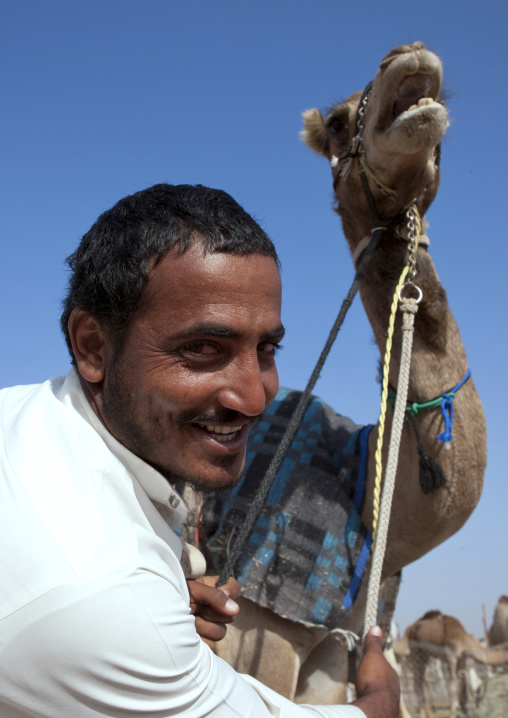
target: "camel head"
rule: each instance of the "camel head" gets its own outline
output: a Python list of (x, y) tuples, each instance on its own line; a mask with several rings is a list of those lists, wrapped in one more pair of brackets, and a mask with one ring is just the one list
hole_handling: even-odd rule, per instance
[[(364, 93), (358, 92), (330, 110), (325, 118), (317, 108), (304, 112), (304, 129), (301, 135), (307, 145), (331, 162), (335, 193), (346, 236), (353, 251), (361, 239), (377, 225), (386, 226), (403, 214), (412, 202), (416, 202), (422, 217), (434, 198), (439, 185), (439, 165), (440, 143), (448, 126), (448, 112), (440, 98), (442, 75), (442, 66), (438, 57), (426, 49), (422, 42), (394, 48), (382, 61), (375, 77)], [(366, 191), (371, 194), (370, 208)]]
[(488, 632), (489, 645), (493, 646), (506, 643), (508, 642), (508, 596), (504, 595), (501, 595), (495, 608), (492, 624)]

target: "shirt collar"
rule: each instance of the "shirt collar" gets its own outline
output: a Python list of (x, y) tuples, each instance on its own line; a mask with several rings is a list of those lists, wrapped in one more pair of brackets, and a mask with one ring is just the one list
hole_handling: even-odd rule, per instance
[(164, 477), (152, 467), (129, 450), (110, 433), (94, 412), (84, 393), (76, 370), (72, 368), (68, 374), (57, 396), (62, 403), (73, 408), (86, 421), (95, 429), (110, 450), (131, 474), (135, 476), (148, 496), (163, 509), (162, 514), (170, 526), (174, 530), (185, 521), (189, 510), (185, 502)]

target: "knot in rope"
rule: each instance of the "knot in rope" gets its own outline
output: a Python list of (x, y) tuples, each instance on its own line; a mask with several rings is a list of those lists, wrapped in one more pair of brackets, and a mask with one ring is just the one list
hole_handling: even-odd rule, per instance
[(408, 315), (415, 315), (418, 310), (418, 301), (413, 298), (401, 298), (400, 308), (403, 313), (403, 331), (408, 329), (413, 330), (414, 326), (412, 321), (407, 321)]
[(441, 403), (441, 411), (443, 416), (445, 427), (444, 431), (436, 436), (437, 440), (445, 442), (450, 442), (453, 440), (453, 436), (451, 432), (453, 424), (453, 402), (454, 394), (444, 394)]

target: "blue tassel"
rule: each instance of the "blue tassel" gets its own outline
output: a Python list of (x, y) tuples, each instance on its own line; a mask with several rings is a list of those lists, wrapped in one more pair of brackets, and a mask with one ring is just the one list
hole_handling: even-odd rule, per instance
[(437, 435), (437, 440), (445, 442), (450, 442), (454, 439), (451, 432), (453, 424), (453, 403), (454, 393), (445, 394), (441, 403), (441, 409), (445, 426), (444, 432)]
[(469, 367), (463, 379), (449, 392), (442, 395), (441, 409), (445, 425), (445, 431), (436, 436), (437, 440), (445, 442), (445, 448), (450, 449), (450, 443), (453, 439), (452, 432), (454, 408), (453, 407), (453, 401), (455, 394), (470, 377), (471, 373)]

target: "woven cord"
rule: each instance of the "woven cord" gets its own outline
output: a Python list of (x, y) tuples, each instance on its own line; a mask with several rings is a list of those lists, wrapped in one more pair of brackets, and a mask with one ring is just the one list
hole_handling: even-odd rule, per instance
[(233, 572), (236, 564), (243, 552), (245, 544), (261, 510), (269, 490), (310, 400), (311, 393), (319, 377), (327, 357), (331, 349), (365, 273), (369, 261), (382, 236), (383, 229), (379, 228), (374, 233), (371, 241), (361, 257), (353, 282), (346, 297), (343, 302), (325, 345), (308, 382), (292, 415), (288, 425), (260, 485), (243, 523), (235, 539), (230, 552), (218, 579), (217, 586), (224, 585), (229, 577)]
[(401, 436), (405, 418), (408, 390), (414, 327), (414, 317), (419, 307), (415, 298), (401, 299), (402, 319), (402, 340), (401, 361), (397, 394), (392, 425), (378, 528), (375, 541), (368, 589), (364, 631), (364, 637), (372, 626), (376, 624), (379, 592), (389, 524), (390, 514), (397, 468)]
[(383, 376), (380, 414), (378, 422), (378, 435), (375, 456), (375, 465), (376, 469), (373, 500), (373, 542), (375, 542), (378, 521), (382, 476), (382, 452), (387, 404), (389, 397), (389, 386), (388, 379), (395, 320), (401, 290), (408, 275), (411, 283), (415, 273), (415, 254), (419, 243), (421, 228), (421, 222), (417, 206), (413, 204), (406, 215), (414, 222), (412, 227), (408, 227), (409, 236), (411, 247), (408, 262), (402, 272), (393, 296), (390, 313), (382, 376)]
[(391, 359), (391, 353), (395, 320), (399, 299), (399, 293), (403, 285), (409, 270), (407, 265), (401, 275), (393, 296), (390, 314), (383, 368), (383, 377), (380, 414), (378, 422), (378, 435), (376, 447), (375, 458), (376, 475), (375, 480), (373, 502), (373, 541), (376, 541), (376, 535), (380, 509), (381, 484), (382, 476), (382, 450), (384, 435), (386, 412), (388, 400), (389, 378), (389, 367)]

